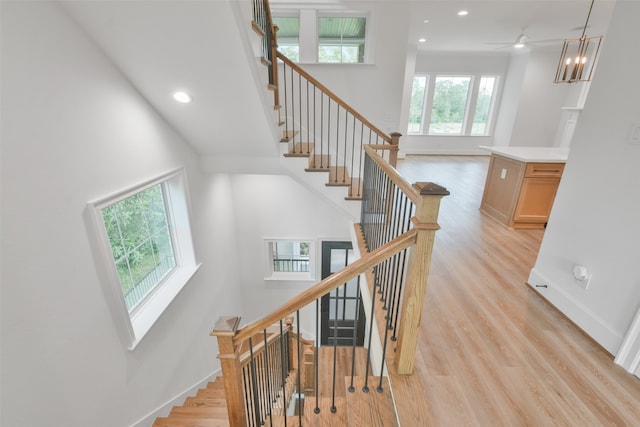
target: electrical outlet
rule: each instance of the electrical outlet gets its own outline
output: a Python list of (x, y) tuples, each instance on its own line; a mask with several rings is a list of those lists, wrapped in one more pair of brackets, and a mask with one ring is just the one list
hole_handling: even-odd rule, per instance
[(630, 132), (628, 138), (628, 143), (634, 145), (640, 145), (640, 122), (633, 124)]
[(506, 168), (502, 168), (500, 176), (501, 179), (505, 179), (507, 174), (507, 170)]
[(581, 280), (576, 280), (576, 284), (580, 287), (585, 290), (587, 290), (588, 286), (589, 286), (592, 275), (590, 273), (585, 279)]

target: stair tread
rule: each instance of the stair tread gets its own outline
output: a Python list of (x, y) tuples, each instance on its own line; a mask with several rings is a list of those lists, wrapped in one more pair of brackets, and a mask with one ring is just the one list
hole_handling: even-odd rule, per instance
[(209, 406), (177, 406), (173, 407), (170, 413), (170, 416), (175, 416), (179, 415), (184, 416), (200, 416), (206, 418), (227, 417), (228, 413), (226, 405), (221, 407)]
[[(365, 377), (353, 377), (355, 392), (347, 392), (347, 408), (348, 425), (352, 426), (389, 427), (398, 427), (389, 384), (387, 376), (383, 378), (382, 392), (378, 392), (377, 388), (380, 383), (380, 377), (369, 377), (368, 386), (369, 392), (364, 392)], [(347, 390), (350, 385), (351, 377), (345, 378), (345, 386)]]
[(362, 195), (363, 191), (362, 180), (359, 178), (352, 178), (351, 183), (348, 194), (345, 198), (347, 200), (362, 200)]
[(282, 135), (281, 142), (287, 142), (289, 141), (297, 135), (298, 135), (299, 132), (295, 130), (284, 130), (286, 131), (282, 131)]
[(308, 157), (312, 155), (314, 148), (314, 143), (310, 142), (299, 142), (292, 145), (294, 146), (290, 148), (289, 152), (284, 154), (285, 157)]
[(351, 179), (348, 172), (347, 168), (344, 166), (331, 166), (329, 172), (329, 180), (326, 186), (351, 186)]
[(197, 390), (196, 397), (211, 398), (226, 398), (224, 390), (221, 390), (211, 389), (206, 388), (204, 389)]
[(153, 427), (230, 427), (228, 420), (222, 419), (193, 419), (166, 417), (160, 417), (155, 420)]
[(309, 162), (309, 166), (305, 170), (308, 172), (328, 172), (330, 169), (330, 163), (331, 159), (329, 154), (315, 154), (310, 157)]
[(185, 400), (183, 406), (188, 407), (202, 407), (200, 406), (209, 407), (222, 407), (226, 408), (226, 399), (223, 397), (190, 397)]

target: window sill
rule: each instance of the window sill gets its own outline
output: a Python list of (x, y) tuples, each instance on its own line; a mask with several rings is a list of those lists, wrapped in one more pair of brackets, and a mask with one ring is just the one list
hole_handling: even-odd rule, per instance
[(270, 276), (264, 278), (264, 280), (268, 282), (271, 281), (309, 281), (316, 282), (315, 278), (313, 277), (311, 273), (275, 273)]
[(154, 324), (178, 294), (186, 285), (202, 265), (199, 263), (194, 265), (179, 267), (157, 290), (131, 317), (131, 332), (128, 350), (134, 350)]

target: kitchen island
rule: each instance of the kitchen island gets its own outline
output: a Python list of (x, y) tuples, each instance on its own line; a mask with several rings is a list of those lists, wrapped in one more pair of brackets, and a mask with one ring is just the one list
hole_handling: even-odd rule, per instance
[(491, 153), (491, 158), (481, 204), (480, 210), (510, 228), (545, 228), (569, 152), (568, 148), (544, 147), (502, 147), (480, 146)]

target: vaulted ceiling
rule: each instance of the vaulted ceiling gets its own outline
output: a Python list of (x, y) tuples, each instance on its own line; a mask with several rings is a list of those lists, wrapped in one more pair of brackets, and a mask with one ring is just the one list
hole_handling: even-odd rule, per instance
[[(277, 154), (277, 144), (264, 143), (265, 139), (274, 141), (272, 119), (264, 113), (268, 106), (259, 91), (266, 88), (255, 79), (256, 67), (247, 67), (256, 57), (249, 49), (248, 28), (239, 28), (237, 15), (232, 4), (235, 0), (186, 0), (62, 1), (63, 6), (148, 101), (202, 156), (233, 157), (245, 156), (272, 157)], [(418, 51), (515, 53), (512, 47), (486, 43), (512, 42), (524, 31), (529, 40), (560, 40), (529, 46), (535, 49), (559, 49), (563, 38), (578, 38), (589, 8), (590, 0), (464, 0), (410, 1), (407, 22), (384, 22), (384, 16), (374, 17), (377, 25), (409, 26), (407, 45), (417, 45)], [(593, 8), (588, 35), (598, 35), (605, 32), (614, 4), (614, 0), (598, 0)], [(320, 0), (311, 4), (303, 2), (304, 6), (343, 10), (353, 7), (364, 11), (368, 3), (362, 1)], [(170, 97), (174, 90), (186, 90), (194, 96), (194, 103), (178, 104)], [(294, 8), (298, 2), (286, 0), (272, 0), (273, 6)], [(457, 12), (463, 9), (468, 11), (467, 16), (458, 16)], [(384, 0), (399, 5), (404, 0)]]

